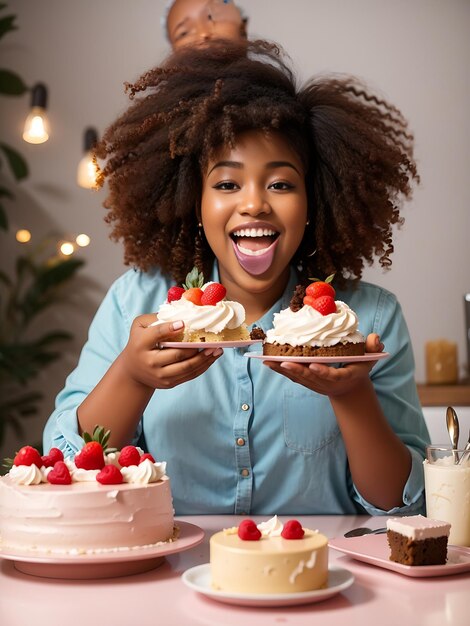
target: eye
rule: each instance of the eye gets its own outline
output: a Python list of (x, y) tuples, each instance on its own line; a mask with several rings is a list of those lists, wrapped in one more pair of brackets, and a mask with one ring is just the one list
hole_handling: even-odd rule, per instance
[(233, 191), (239, 189), (238, 185), (234, 182), (230, 181), (222, 181), (213, 185), (214, 190), (215, 189), (216, 189), (224, 191)]
[(188, 31), (181, 31), (176, 35), (175, 39), (176, 41), (180, 40), (188, 35)]
[(270, 184), (268, 188), (277, 191), (287, 191), (294, 188), (294, 185), (288, 182), (284, 181), (277, 181), (275, 182)]

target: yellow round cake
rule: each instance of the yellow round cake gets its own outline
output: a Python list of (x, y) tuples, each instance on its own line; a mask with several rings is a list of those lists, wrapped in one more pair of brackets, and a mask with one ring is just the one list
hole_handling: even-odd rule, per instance
[(300, 539), (287, 539), (281, 536), (282, 524), (275, 518), (264, 524), (276, 530), (266, 530), (262, 524), (258, 525), (262, 533), (260, 540), (248, 541), (240, 538), (236, 527), (216, 533), (210, 538), (210, 558), (212, 585), (214, 589), (232, 593), (255, 594), (280, 594), (305, 592), (326, 587), (328, 580), (328, 538), (316, 530), (304, 529), (304, 536)]

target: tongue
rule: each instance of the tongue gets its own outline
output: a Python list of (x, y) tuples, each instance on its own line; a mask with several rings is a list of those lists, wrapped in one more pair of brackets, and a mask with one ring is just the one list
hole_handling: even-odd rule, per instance
[(273, 238), (268, 236), (264, 236), (262, 237), (240, 237), (236, 239), (236, 244), (241, 247), (252, 251), (256, 251), (267, 248), (273, 243)]
[(242, 268), (251, 275), (260, 275), (267, 271), (271, 265), (274, 259), (275, 250), (280, 239), (276, 239), (273, 243), (262, 252), (257, 255), (251, 255), (254, 250), (250, 250), (251, 254), (243, 253), (243, 246), (241, 249), (233, 240), (232, 243), (234, 252)]

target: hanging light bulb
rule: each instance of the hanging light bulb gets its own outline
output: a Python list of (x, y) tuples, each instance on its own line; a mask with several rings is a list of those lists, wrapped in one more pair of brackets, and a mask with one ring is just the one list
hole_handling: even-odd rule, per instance
[(49, 139), (49, 123), (46, 112), (47, 100), (47, 89), (43, 83), (37, 83), (32, 89), (31, 110), (26, 119), (23, 134), (23, 138), (27, 143), (38, 144), (43, 143)]
[(96, 165), (93, 161), (93, 149), (98, 139), (97, 131), (93, 128), (90, 127), (85, 130), (84, 137), (84, 150), (85, 154), (79, 163), (77, 173), (77, 182), (79, 186), (88, 189), (96, 188), (97, 182), (97, 175), (98, 171)]

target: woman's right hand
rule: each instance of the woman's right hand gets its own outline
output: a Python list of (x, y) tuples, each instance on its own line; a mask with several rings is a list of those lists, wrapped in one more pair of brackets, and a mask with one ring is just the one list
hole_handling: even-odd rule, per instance
[(147, 314), (135, 318), (131, 327), (128, 343), (119, 357), (121, 366), (129, 377), (138, 383), (152, 389), (169, 389), (195, 378), (204, 373), (223, 353), (222, 348), (209, 348), (202, 350), (186, 348), (159, 348), (160, 343), (166, 341), (175, 341), (184, 326), (183, 322), (164, 323), (154, 326), (150, 325), (155, 321), (155, 315)]

